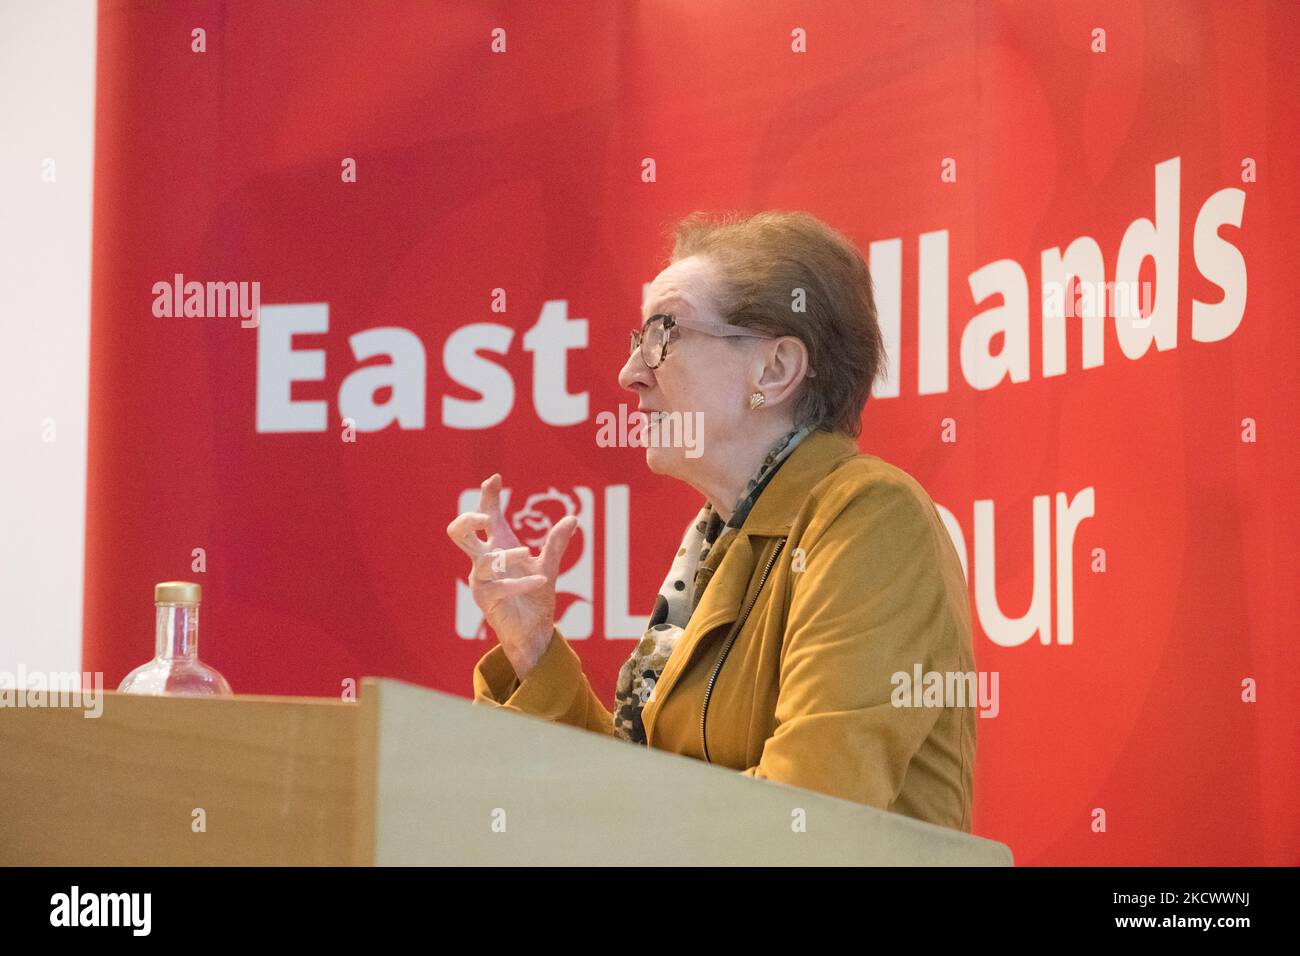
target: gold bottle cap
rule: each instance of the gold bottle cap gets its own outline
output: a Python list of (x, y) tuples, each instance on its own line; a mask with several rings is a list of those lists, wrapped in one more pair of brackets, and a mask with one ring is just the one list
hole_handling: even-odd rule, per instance
[(201, 600), (201, 587), (198, 583), (179, 581), (159, 582), (155, 588), (155, 603), (189, 603), (198, 604)]

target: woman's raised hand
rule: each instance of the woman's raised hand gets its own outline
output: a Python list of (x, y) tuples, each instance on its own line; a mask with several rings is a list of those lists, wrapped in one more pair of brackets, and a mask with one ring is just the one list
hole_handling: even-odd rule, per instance
[[(448, 525), (447, 534), (473, 560), (469, 580), (471, 594), (501, 644), (520, 681), (524, 681), (548, 648), (554, 624), (555, 588), (562, 557), (576, 529), (577, 517), (567, 515), (552, 527), (544, 540), (540, 555), (534, 556), (529, 548), (521, 545), (502, 513), (499, 500), (502, 478), (496, 473), (481, 484), (480, 511), (462, 513)], [(477, 535), (480, 529), (487, 534), (486, 542)]]

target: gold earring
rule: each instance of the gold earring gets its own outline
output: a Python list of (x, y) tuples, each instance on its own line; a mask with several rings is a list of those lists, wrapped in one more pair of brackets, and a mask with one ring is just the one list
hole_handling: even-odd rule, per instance
[(756, 409), (765, 403), (766, 399), (763, 393), (756, 391), (750, 397), (749, 403), (751, 410)]

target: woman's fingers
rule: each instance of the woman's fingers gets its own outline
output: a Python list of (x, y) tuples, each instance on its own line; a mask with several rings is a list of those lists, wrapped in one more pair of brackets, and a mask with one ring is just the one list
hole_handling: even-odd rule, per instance
[(503, 578), (520, 576), (520, 572), (533, 572), (535, 560), (529, 547), (521, 547), (506, 549), (491, 549), (475, 558), (472, 574), (474, 579), (482, 581), (498, 580)]
[(515, 547), (520, 544), (504, 515), (500, 506), (500, 494), (502, 486), (502, 477), (499, 473), (491, 476), (480, 485), (480, 512), (489, 516), (491, 523), (491, 540), (495, 546)]
[(456, 517), (447, 527), (447, 533), (453, 542), (472, 558), (476, 559), (492, 549), (489, 543), (478, 537), (477, 532), (481, 530), (490, 533), (491, 519), (485, 513), (465, 512)]
[(549, 579), (557, 578), (562, 557), (579, 524), (576, 516), (566, 516), (549, 530), (541, 551), (540, 560), (542, 571)]
[(545, 575), (535, 574), (521, 577), (476, 582), (474, 586), (476, 600), (489, 604), (502, 599), (532, 592), (546, 585), (549, 579)]
[[(495, 474), (481, 484), (480, 511), (462, 513), (447, 526), (448, 537), (472, 559), (470, 583), (476, 598), (488, 603), (534, 591), (554, 581), (558, 575), (561, 559), (578, 526), (578, 519), (573, 516), (564, 517), (548, 531), (539, 556), (534, 557), (530, 548), (521, 545), (500, 510), (501, 475)], [(487, 541), (479, 537), (479, 532), (487, 533)]]

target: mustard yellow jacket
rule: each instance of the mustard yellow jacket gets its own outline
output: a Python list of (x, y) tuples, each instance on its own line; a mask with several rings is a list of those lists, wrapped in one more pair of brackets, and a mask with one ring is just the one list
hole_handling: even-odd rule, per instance
[[(974, 672), (968, 590), (957, 554), (930, 497), (910, 475), (874, 456), (859, 454), (854, 438), (816, 430), (797, 446), (758, 499), (715, 571), (642, 713), (648, 745), (765, 779), (801, 787), (956, 829), (970, 831), (977, 716), (972, 706), (894, 706), (895, 674)], [(556, 629), (547, 650), (522, 684), (498, 644), (478, 661), (473, 674), (474, 701), (613, 736), (613, 717), (592, 690), (572, 645)]]

